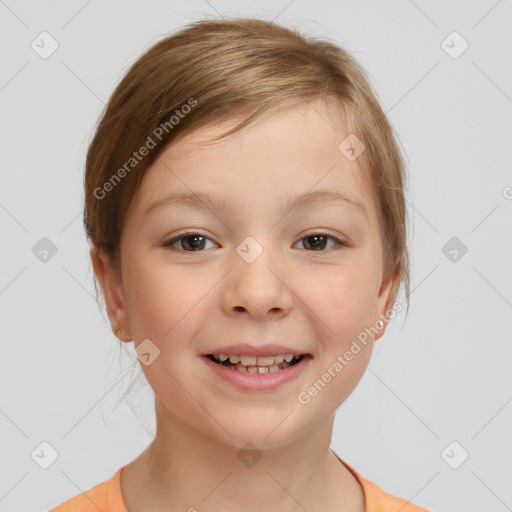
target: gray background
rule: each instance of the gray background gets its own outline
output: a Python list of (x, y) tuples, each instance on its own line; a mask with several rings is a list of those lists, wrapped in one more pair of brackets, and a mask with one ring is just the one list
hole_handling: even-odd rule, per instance
[[(154, 429), (152, 393), (147, 385), (115, 405), (138, 373), (131, 373), (133, 360), (126, 354), (119, 358), (119, 343), (94, 299), (92, 272), (82, 222), (82, 188), (84, 156), (100, 111), (128, 66), (149, 46), (186, 23), (202, 17), (255, 15), (337, 41), (354, 54), (367, 70), (405, 150), (410, 178), (412, 287), (410, 314), (397, 317), (377, 346), (369, 368), (356, 390), (338, 410), (331, 447), (360, 473), (392, 493), (441, 512), (512, 511), (512, 393), (511, 378), (512, 239), (511, 235), (512, 177), (510, 172), (512, 131), (512, 7), (510, 1), (323, 1), (229, 2), (220, 0), (120, 2), (92, 0), (57, 2), (0, 0), (1, 222), (0, 331), (0, 511), (42, 511), (113, 476), (115, 470), (134, 459), (150, 442)], [(60, 46), (45, 60), (30, 46), (46, 30)], [(470, 45), (457, 59), (447, 53), (443, 41), (456, 30)], [(45, 236), (58, 250), (45, 264), (32, 249)], [(454, 236), (469, 249), (454, 262), (441, 249)], [(45, 440), (59, 455), (47, 470), (39, 466), (52, 456)], [(460, 39), (447, 39), (452, 53), (462, 49)], [(449, 466), (459, 464), (465, 449), (470, 456), (457, 470)], [(445, 451), (453, 440), (460, 444)]]

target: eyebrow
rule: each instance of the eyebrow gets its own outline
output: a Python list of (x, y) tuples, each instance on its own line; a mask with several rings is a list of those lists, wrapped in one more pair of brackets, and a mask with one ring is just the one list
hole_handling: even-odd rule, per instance
[[(362, 202), (352, 195), (338, 191), (329, 189), (324, 190), (308, 191), (293, 197), (293, 196), (287, 198), (280, 211), (281, 215), (285, 215), (291, 210), (295, 208), (301, 210), (317, 206), (339, 204), (345, 204), (351, 207), (367, 219), (368, 219), (368, 211)], [(169, 206), (173, 205), (201, 209), (215, 210), (220, 211), (232, 209), (236, 206), (231, 199), (223, 196), (218, 196), (204, 192), (196, 193), (174, 193), (161, 198), (151, 203), (145, 210), (143, 215), (145, 217), (154, 211), (164, 206)]]

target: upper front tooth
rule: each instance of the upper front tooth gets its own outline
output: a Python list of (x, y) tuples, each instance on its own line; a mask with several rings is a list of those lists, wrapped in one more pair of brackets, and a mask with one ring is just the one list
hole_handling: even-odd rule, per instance
[(256, 362), (258, 358), (255, 356), (249, 356), (243, 355), (240, 357), (240, 361), (242, 365), (247, 366), (252, 366), (256, 365)]
[(258, 357), (257, 359), (257, 363), (255, 363), (259, 366), (269, 366), (273, 364), (275, 359), (274, 356), (268, 356), (264, 357)]

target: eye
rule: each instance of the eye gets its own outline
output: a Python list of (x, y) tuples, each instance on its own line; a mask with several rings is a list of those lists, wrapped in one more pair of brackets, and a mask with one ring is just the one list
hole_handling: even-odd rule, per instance
[(307, 250), (308, 246), (313, 249), (311, 250), (317, 251), (321, 251), (325, 249), (328, 240), (331, 240), (335, 242), (335, 245), (342, 246), (348, 246), (349, 244), (335, 237), (326, 234), (320, 233), (314, 233), (306, 236), (302, 238), (299, 242), (303, 242), (303, 245)]
[[(195, 252), (205, 250), (206, 241), (212, 242), (215, 246), (217, 245), (208, 238), (198, 233), (190, 232), (188, 233), (183, 233), (167, 241), (162, 244), (163, 247), (171, 247), (186, 252)], [(321, 233), (314, 233), (302, 238), (299, 242), (302, 242), (305, 249), (317, 251), (324, 251), (329, 240), (334, 242), (334, 246), (349, 246), (348, 242), (345, 242), (333, 236)], [(178, 243), (179, 247), (173, 247)]]
[(199, 233), (183, 233), (163, 243), (162, 246), (166, 247), (169, 246), (174, 246), (177, 242), (182, 249), (175, 248), (181, 250), (188, 252), (200, 251), (205, 248), (206, 240), (212, 241), (209, 238), (205, 237)]

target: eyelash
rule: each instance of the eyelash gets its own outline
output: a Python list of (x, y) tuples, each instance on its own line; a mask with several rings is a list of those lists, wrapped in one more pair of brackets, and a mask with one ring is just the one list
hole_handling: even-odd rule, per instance
[[(166, 241), (162, 244), (163, 247), (167, 247), (178, 250), (180, 252), (190, 253), (199, 252), (203, 252), (207, 249), (196, 251), (188, 251), (172, 247), (172, 245), (183, 238), (192, 237), (190, 236), (197, 235), (202, 237), (206, 240), (214, 241), (197, 232), (186, 232), (178, 235)], [(343, 247), (350, 247), (351, 244), (338, 238), (328, 234), (320, 232), (313, 232), (301, 238), (299, 242), (305, 239), (310, 238), (314, 236), (321, 236), (335, 241), (338, 247), (333, 247), (330, 249), (339, 249)], [(309, 252), (327, 252), (329, 249), (317, 250), (319, 251), (303, 249)]]

